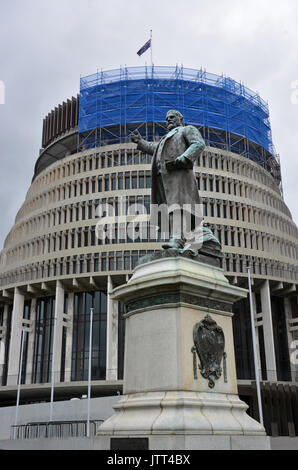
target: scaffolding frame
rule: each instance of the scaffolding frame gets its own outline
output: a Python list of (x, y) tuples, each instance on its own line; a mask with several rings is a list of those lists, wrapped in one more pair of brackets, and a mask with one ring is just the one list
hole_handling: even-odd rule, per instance
[(215, 146), (236, 152), (252, 159), (265, 168), (269, 165), (278, 175), (279, 160), (272, 141), (268, 104), (256, 93), (229, 77), (209, 73), (202, 69), (195, 70), (176, 65), (175, 67), (157, 67), (153, 66), (123, 67), (86, 76), (80, 78), (79, 125), (78, 150), (97, 147), (108, 144), (129, 142), (129, 134), (136, 128), (147, 140), (157, 141), (166, 133), (165, 122), (166, 112), (170, 109), (177, 109), (182, 113), (186, 124), (191, 124), (203, 129), (207, 145)]

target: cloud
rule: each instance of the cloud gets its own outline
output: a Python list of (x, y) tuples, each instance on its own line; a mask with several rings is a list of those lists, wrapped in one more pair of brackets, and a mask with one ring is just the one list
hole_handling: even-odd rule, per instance
[(153, 29), (153, 58), (155, 65), (174, 65), (178, 63), (191, 68), (205, 68), (208, 72), (221, 73), (244, 82), (249, 88), (259, 91), (262, 97), (269, 102), (274, 142), (281, 159), (281, 163), (285, 201), (292, 213), (294, 220), (298, 221), (297, 192), (297, 180), (298, 168), (296, 131), (298, 115), (298, 106), (291, 103), (291, 82), (298, 79), (297, 56), (298, 31), (296, 27), (298, 18), (298, 4), (290, 0), (279, 1), (273, 0), (241, 2), (235, 0), (185, 1), (169, 0), (157, 1), (131, 0), (127, 2), (116, 0), (105, 2), (98, 0), (52, 0), (48, 3), (37, 0), (16, 0), (12, 2), (2, 2), (0, 24), (0, 79), (5, 85), (5, 104), (0, 106), (0, 140), (1, 144), (0, 207), (2, 218), (0, 237), (0, 245), (13, 224), (16, 213), (23, 202), (31, 180), (41, 141), (42, 119), (55, 105), (79, 92), (79, 77), (104, 69), (117, 68), (121, 65), (134, 66), (150, 62), (149, 52), (140, 58), (135, 53), (149, 37), (149, 30)]

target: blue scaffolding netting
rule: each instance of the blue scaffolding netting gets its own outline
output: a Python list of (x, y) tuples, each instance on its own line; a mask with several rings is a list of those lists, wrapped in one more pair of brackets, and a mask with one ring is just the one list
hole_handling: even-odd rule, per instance
[(80, 78), (79, 127), (79, 134), (86, 133), (92, 130), (136, 123), (165, 123), (166, 112), (170, 109), (177, 109), (183, 114), (185, 123), (228, 132), (247, 139), (275, 155), (270, 126), (268, 104), (260, 96), (243, 85), (227, 77), (209, 73), (203, 70), (195, 70), (182, 67), (143, 67), (122, 68), (98, 73)]

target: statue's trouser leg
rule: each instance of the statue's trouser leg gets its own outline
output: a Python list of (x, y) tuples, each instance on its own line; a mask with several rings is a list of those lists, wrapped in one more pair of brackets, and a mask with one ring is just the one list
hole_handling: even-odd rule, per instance
[(186, 234), (190, 234), (195, 231), (196, 225), (196, 221), (194, 215), (186, 211), (180, 209), (176, 209), (175, 211), (169, 213), (169, 219), (170, 237), (177, 239), (186, 239)]
[(170, 239), (182, 240), (183, 236), (183, 222), (182, 213), (180, 209), (171, 212), (169, 212), (169, 229)]

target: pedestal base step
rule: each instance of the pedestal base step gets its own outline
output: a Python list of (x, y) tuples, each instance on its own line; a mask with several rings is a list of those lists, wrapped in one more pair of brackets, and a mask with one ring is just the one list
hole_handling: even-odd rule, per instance
[(222, 435), (218, 436), (212, 435), (169, 435), (152, 435), (144, 437), (135, 438), (135, 436), (127, 436), (119, 438), (104, 436), (99, 436), (94, 439), (94, 450), (167, 450), (171, 451), (184, 450), (271, 450), (270, 439), (268, 436), (229, 436)]
[(155, 392), (139, 393), (125, 396), (114, 406), (115, 414), (101, 425), (98, 430), (97, 435), (104, 448), (111, 448), (111, 438), (149, 438), (149, 449), (220, 449), (245, 448), (270, 449), (270, 444), (263, 427), (246, 414), (247, 406), (237, 395), (214, 393), (208, 393), (173, 391), (168, 392)]

